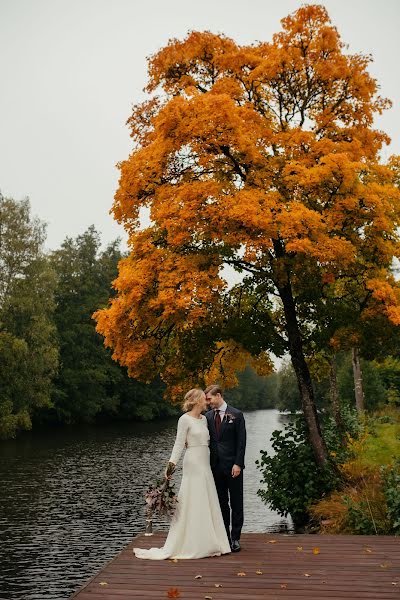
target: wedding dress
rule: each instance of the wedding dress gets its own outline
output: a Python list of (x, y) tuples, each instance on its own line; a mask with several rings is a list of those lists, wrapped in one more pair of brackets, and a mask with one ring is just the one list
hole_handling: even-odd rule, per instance
[(211, 556), (218, 556), (231, 551), (222, 516), (216, 489), (210, 466), (209, 437), (206, 417), (196, 418), (186, 413), (179, 418), (175, 444), (169, 461), (177, 464), (186, 444), (187, 446), (183, 461), (183, 469), (181, 485), (178, 495), (178, 503), (171, 521), (171, 526), (165, 544), (162, 548), (141, 549), (137, 548), (132, 549), (136, 557), (144, 559), (161, 560), (170, 558), (183, 559), (195, 559)]

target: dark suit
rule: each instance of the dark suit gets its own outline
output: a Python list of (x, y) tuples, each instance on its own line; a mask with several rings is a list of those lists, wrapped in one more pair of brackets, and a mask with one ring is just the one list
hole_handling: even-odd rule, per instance
[[(243, 479), (244, 459), (246, 444), (246, 433), (244, 416), (240, 410), (227, 406), (226, 412), (222, 422), (219, 437), (217, 436), (215, 424), (215, 414), (212, 409), (206, 413), (210, 435), (210, 462), (216, 486), (226, 530), (230, 540), (239, 540), (243, 523)], [(234, 463), (243, 469), (238, 477), (233, 478), (231, 473)]]

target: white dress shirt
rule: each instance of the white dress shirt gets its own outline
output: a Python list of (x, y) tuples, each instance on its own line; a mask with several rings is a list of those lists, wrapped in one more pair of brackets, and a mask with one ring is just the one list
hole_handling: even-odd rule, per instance
[[(227, 404), (224, 400), (223, 402), (219, 408), (220, 409), (215, 409), (219, 411), (219, 413), (221, 420), (221, 424), (223, 420), (224, 419), (227, 408)], [(215, 414), (216, 416), (216, 413)]]

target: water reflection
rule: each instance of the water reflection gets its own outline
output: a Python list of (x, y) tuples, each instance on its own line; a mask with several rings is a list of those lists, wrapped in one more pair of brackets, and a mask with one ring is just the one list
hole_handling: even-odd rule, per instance
[[(175, 437), (176, 419), (154, 424), (122, 424), (99, 427), (85, 427), (28, 434), (15, 441), (1, 442), (0, 447), (0, 598), (7, 600), (63, 600), (99, 569), (129, 542), (133, 536), (145, 529), (143, 497), (147, 484), (159, 476), (169, 456)], [(271, 431), (283, 427), (282, 417), (275, 411), (258, 411), (246, 414), (248, 437), (245, 477), (245, 531), (291, 531), (291, 524), (266, 507), (256, 494), (260, 481), (260, 474), (255, 465), (260, 449), (268, 449)], [(167, 529), (168, 523), (165, 519), (155, 522), (155, 528)], [(175, 485), (179, 486), (181, 471), (179, 467)]]

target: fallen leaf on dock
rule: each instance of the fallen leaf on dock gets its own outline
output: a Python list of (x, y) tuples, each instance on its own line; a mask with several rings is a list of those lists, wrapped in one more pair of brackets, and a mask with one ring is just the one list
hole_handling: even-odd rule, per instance
[(203, 598), (206, 600), (212, 600), (212, 596), (207, 595)]
[(237, 576), (243, 577), (246, 576), (246, 573), (244, 572), (239, 572), (238, 571)]
[(307, 573), (304, 573), (304, 576), (307, 577), (311, 577), (311, 575)]
[(391, 563), (384, 563), (380, 564), (380, 567), (383, 569), (387, 569), (391, 567), (392, 566)]
[(273, 539), (269, 540), (267, 543), (273, 544), (277, 543), (277, 540)]
[(178, 588), (170, 588), (167, 592), (167, 597), (170, 598), (178, 598), (182, 595), (181, 594)]
[(303, 547), (302, 546), (298, 546), (297, 549), (297, 551), (301, 552), (302, 550), (303, 552)]
[(257, 575), (261, 575), (264, 573), (260, 570), (257, 570), (256, 573)]
[(283, 589), (287, 589), (287, 585), (285, 582), (284, 584), (280, 584), (280, 588)]
[(195, 579), (201, 579), (202, 577), (202, 575), (197, 575), (196, 574)]
[(105, 586), (109, 584), (106, 582), (100, 582), (99, 585), (101, 586)]
[(312, 550), (312, 551), (314, 555), (318, 555), (320, 552), (320, 548), (318, 547), (314, 547)]
[(217, 588), (221, 588), (223, 586), (220, 584), (215, 584), (213, 585)]
[(372, 553), (372, 549), (369, 547), (365, 547), (364, 550), (365, 553)]

